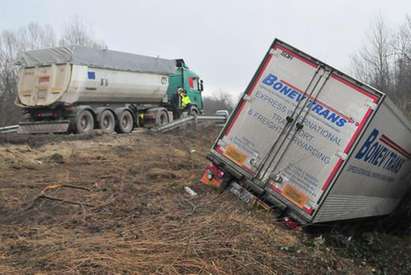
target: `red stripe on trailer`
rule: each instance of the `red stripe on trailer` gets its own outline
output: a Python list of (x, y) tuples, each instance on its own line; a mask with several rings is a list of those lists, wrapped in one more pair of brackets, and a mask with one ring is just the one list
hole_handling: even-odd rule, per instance
[(372, 110), (371, 108), (367, 110), (366, 114), (365, 114), (356, 130), (349, 142), (347, 146), (345, 147), (344, 152), (346, 154), (348, 154), (357, 138), (361, 132), (362, 128), (363, 128), (372, 112)]
[(313, 208), (305, 207), (305, 205), (303, 209), (307, 214), (312, 215), (312, 214), (314, 211), (314, 209)]
[[(349, 117), (341, 113), (332, 107), (326, 104), (318, 99), (315, 99), (315, 97), (310, 96), (307, 94), (305, 95), (309, 97), (309, 98), (314, 100), (314, 102), (318, 102), (322, 105), (326, 107), (330, 110), (344, 118), (348, 121), (352, 121), (352, 118)], [(300, 89), (292, 84), (284, 80), (280, 80), (280, 81), (289, 86), (297, 91), (302, 94), (304, 94), (304, 92)]]
[(378, 98), (379, 97), (365, 90), (358, 86), (357, 86), (343, 78), (333, 73), (331, 77), (340, 82), (341, 82), (346, 85), (367, 96), (372, 99), (374, 103), (377, 102)]
[(387, 146), (399, 153), (407, 158), (409, 158), (409, 155), (407, 153), (396, 147), (388, 141), (381, 138), (380, 137), (380, 141), (386, 145)]
[(396, 143), (391, 139), (385, 135), (383, 134), (381, 138), (379, 138), (387, 141), (400, 150), (406, 155), (409, 156), (411, 156), (411, 153), (409, 152), (398, 144)]
[[(344, 153), (347, 154), (350, 152), (354, 143), (357, 139), (366, 123), (371, 115), (373, 111), (370, 107), (364, 116), (350, 140), (344, 150)], [(377, 96), (372, 94), (344, 79), (334, 74), (331, 76), (338, 81), (339, 81), (372, 99), (375, 104), (378, 100)], [(339, 159), (324, 184), (322, 188), (322, 191), (326, 191), (329, 186), (332, 180), (342, 165), (344, 160), (340, 159)]]
[(277, 49), (279, 49), (296, 58), (311, 66), (316, 68), (318, 65), (314, 62), (292, 51), (280, 45), (276, 45), (274, 48), (274, 50)]
[[(352, 147), (354, 143), (360, 134), (362, 129), (363, 128), (372, 112), (371, 108), (367, 110), (367, 111), (349, 142), (345, 148), (344, 151), (345, 154), (348, 154)], [(348, 86), (372, 99), (372, 100), (375, 104), (378, 100), (378, 97), (359, 87), (337, 75), (333, 74), (332, 76), (335, 80), (339, 81)], [(333, 169), (329, 176), (325, 182), (322, 188), (322, 191), (326, 191), (329, 186), (331, 182), (342, 165), (344, 160), (340, 159), (339, 159)]]
[(231, 129), (235, 122), (238, 118), (238, 117), (242, 110), (245, 104), (245, 101), (242, 99), (239, 107), (237, 112), (235, 114), (231, 122), (227, 127), (225, 131), (225, 135), (228, 135), (231, 130)]
[[(372, 112), (372, 108), (369, 108), (364, 116), (361, 121), (359, 125), (348, 143), (344, 150), (344, 154), (348, 154), (352, 147), (354, 143), (357, 139), (360, 134), (362, 129), (365, 125), (368, 119)], [(330, 174), (324, 184), (321, 191), (325, 191), (329, 186), (332, 180), (342, 165), (343, 161), (342, 159), (339, 159), (336, 164), (333, 168)]]
[(255, 173), (256, 172), (252, 170), (244, 165), (241, 165), (242, 169), (243, 169), (249, 173), (249, 174), (254, 175)]
[(276, 192), (281, 194), (282, 192), (282, 190), (276, 187), (275, 184), (270, 184), (270, 189)]
[(215, 149), (217, 152), (222, 154), (223, 152), (223, 151), (220, 145), (216, 145), (215, 148)]
[(403, 148), (399, 145), (386, 136), (384, 135), (383, 134), (380, 138), (380, 141), (384, 143), (388, 146), (390, 147), (404, 156), (408, 158), (411, 158), (411, 153), (407, 152), (407, 150)]
[(270, 54), (267, 54), (260, 69), (256, 78), (250, 87), (247, 92), (247, 95), (251, 96), (252, 93), (256, 85), (260, 79), (261, 77), (272, 57), (272, 54), (268, 53)]
[(331, 182), (334, 177), (342, 165), (343, 161), (342, 159), (339, 159), (336, 164), (333, 168), (330, 174), (324, 184), (321, 190), (324, 191), (327, 189)]
[[(260, 79), (263, 73), (272, 57), (272, 54), (268, 53), (265, 57), (261, 66), (260, 70), (259, 70), (257, 75), (252, 83), (246, 93), (250, 97), (256, 85)], [(232, 120), (228, 125), (225, 131), (224, 132), (225, 135), (228, 135), (231, 130), (231, 129), (241, 112), (246, 102), (242, 99), (241, 98), (241, 102)]]

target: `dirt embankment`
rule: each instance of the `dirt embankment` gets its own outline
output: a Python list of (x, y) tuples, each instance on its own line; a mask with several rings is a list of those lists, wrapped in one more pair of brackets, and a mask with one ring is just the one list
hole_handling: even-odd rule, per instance
[[(197, 132), (189, 131), (159, 135), (144, 133), (129, 135), (102, 135), (87, 137), (53, 136), (21, 137), (7, 136), (8, 140), (0, 139), (0, 211), (0, 274), (16, 274), (41, 272), (59, 274), (96, 273), (101, 274), (124, 273), (156, 273), (259, 274), (319, 274), (332, 273), (365, 274), (385, 271), (393, 274), (407, 271), (406, 261), (397, 261), (393, 268), (378, 264), (377, 260), (364, 258), (365, 252), (357, 255), (343, 252), (356, 250), (350, 246), (357, 244), (346, 235), (334, 234), (335, 238), (330, 238), (324, 233), (308, 234), (300, 230), (293, 231), (285, 228), (269, 213), (258, 209), (249, 209), (229, 193), (218, 193), (197, 183), (207, 161), (205, 157), (219, 129), (210, 127)], [(390, 235), (391, 244), (404, 253), (411, 254), (410, 245), (400, 243), (404, 240)], [(371, 247), (382, 239), (370, 234), (361, 245)], [(193, 198), (184, 192), (184, 186), (190, 186), (199, 194)]]

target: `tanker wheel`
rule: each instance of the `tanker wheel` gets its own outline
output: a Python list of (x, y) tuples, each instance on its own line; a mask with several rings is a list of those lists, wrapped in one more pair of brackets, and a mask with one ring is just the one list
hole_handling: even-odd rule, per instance
[(101, 113), (100, 117), (99, 124), (98, 123), (99, 128), (105, 131), (109, 132), (113, 132), (115, 127), (115, 118), (113, 114), (110, 110), (105, 110)]
[(125, 110), (120, 114), (118, 124), (118, 132), (121, 133), (130, 133), (133, 129), (134, 123), (134, 119), (130, 111)]
[(83, 110), (76, 116), (74, 126), (74, 130), (75, 132), (80, 134), (87, 133), (93, 130), (94, 128), (94, 117), (92, 113), (88, 110)]
[(168, 114), (164, 111), (161, 111), (159, 115), (158, 122), (158, 126), (162, 126), (168, 124), (169, 122)]

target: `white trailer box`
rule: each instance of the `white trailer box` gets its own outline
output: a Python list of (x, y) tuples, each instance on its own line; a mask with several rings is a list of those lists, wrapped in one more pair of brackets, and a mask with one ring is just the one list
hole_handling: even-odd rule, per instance
[(262, 199), (282, 208), (291, 216), (303, 223), (313, 223), (390, 214), (410, 186), (411, 166), (411, 126), (405, 117), (383, 93), (354, 79), (347, 75), (281, 41), (276, 39), (271, 46), (237, 106), (212, 148), (209, 158), (215, 165), (207, 172), (210, 179), (229, 174), (241, 185), (251, 191)]

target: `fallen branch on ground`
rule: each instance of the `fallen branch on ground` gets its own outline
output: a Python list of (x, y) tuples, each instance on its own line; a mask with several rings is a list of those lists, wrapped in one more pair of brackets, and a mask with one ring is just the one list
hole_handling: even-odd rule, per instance
[(41, 195), (36, 198), (37, 199), (46, 199), (54, 201), (58, 201), (61, 202), (75, 205), (91, 207), (95, 207), (94, 205), (86, 203), (78, 202), (67, 200), (62, 199), (48, 196), (46, 195)]
[(91, 189), (85, 187), (73, 185), (67, 184), (55, 184), (53, 185), (49, 185), (42, 190), (41, 192), (43, 195), (46, 191), (51, 190), (53, 190), (63, 188), (67, 188), (78, 189), (87, 191), (91, 191)]
[(82, 206), (83, 208), (84, 206), (91, 207), (95, 207), (94, 205), (86, 203), (67, 200), (49, 196), (45, 194), (46, 192), (50, 190), (54, 190), (64, 188), (70, 188), (91, 191), (91, 189), (85, 187), (66, 184), (55, 184), (53, 185), (49, 185), (42, 190), (38, 196), (34, 198), (31, 204), (24, 210), (28, 210), (32, 208), (33, 208), (36, 202), (41, 199), (45, 199), (53, 201), (56, 201), (69, 204)]

